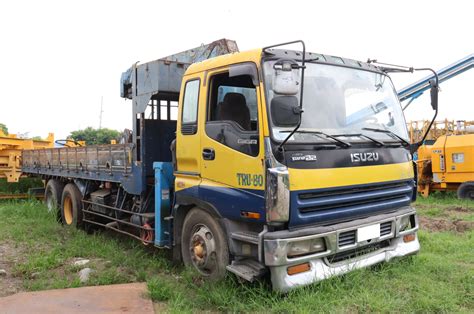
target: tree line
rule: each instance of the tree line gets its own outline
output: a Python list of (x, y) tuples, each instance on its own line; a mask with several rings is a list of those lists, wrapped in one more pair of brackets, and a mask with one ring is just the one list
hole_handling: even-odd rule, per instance
[[(91, 127), (87, 127), (87, 128), (70, 132), (69, 136), (66, 138), (75, 141), (85, 141), (87, 145), (91, 145), (110, 144), (111, 140), (117, 140), (115, 141), (120, 142), (121, 132), (112, 129), (104, 128), (96, 129)], [(8, 135), (8, 128), (5, 123), (0, 123), (0, 130), (6, 135)], [(41, 138), (37, 136), (31, 138), (36, 140)]]

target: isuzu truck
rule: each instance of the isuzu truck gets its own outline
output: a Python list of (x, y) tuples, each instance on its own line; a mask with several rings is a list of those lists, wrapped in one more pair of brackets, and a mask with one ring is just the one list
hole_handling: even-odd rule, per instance
[[(118, 144), (40, 149), (23, 151), (22, 172), (45, 179), (45, 200), (50, 210), (57, 210), (59, 219), (66, 226), (89, 229), (101, 227), (134, 237), (145, 244), (172, 250), (174, 258), (195, 269), (205, 277), (218, 280), (230, 272), (249, 281), (268, 275), (275, 290), (285, 291), (357, 269), (417, 253), (420, 247), (417, 235), (419, 224), (413, 203), (416, 197), (416, 175), (412, 155), (417, 146), (408, 143), (407, 127), (397, 94), (388, 73), (398, 71), (395, 67), (306, 51), (302, 40), (239, 53), (235, 41), (221, 40), (147, 63), (135, 64), (121, 75), (120, 96), (131, 101), (133, 132)], [(433, 109), (437, 110), (437, 83), (433, 81), (432, 93)], [(293, 50), (285, 49), (288, 44), (301, 45), (303, 49)]]

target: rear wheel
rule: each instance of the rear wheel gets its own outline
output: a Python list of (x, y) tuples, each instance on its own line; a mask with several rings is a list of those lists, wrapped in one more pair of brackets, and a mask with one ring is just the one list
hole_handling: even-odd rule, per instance
[(48, 210), (48, 212), (53, 212), (58, 213), (58, 221), (60, 218), (60, 213), (61, 201), (62, 193), (64, 188), (64, 184), (60, 181), (58, 180), (53, 179), (49, 180), (46, 186), (45, 191), (44, 200)]
[(77, 227), (78, 229), (82, 224), (82, 199), (82, 195), (76, 185), (72, 183), (68, 183), (65, 187), (62, 194), (61, 209), (61, 220), (64, 225)]
[(215, 218), (206, 212), (198, 208), (193, 208), (187, 215), (184, 221), (182, 232), (182, 254), (184, 265), (195, 268), (202, 276), (215, 280), (222, 279), (226, 273), (226, 267), (229, 262), (229, 254), (228, 247), (225, 235), (221, 227)]
[(474, 200), (474, 182), (470, 181), (462, 183), (458, 188), (457, 193), (458, 198), (463, 199), (467, 199)]

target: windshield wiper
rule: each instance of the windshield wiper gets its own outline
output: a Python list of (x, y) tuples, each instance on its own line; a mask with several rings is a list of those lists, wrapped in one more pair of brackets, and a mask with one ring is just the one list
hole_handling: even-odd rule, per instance
[(382, 147), (386, 145), (384, 142), (378, 140), (368, 136), (367, 135), (358, 133), (359, 134), (347, 134), (331, 135), (334, 137), (356, 137), (365, 138), (375, 143), (379, 146)]
[(395, 133), (389, 130), (384, 129), (370, 128), (362, 128), (362, 130), (366, 130), (380, 133), (384, 133), (389, 135), (393, 138), (397, 139), (401, 142), (403, 146), (410, 146), (410, 143)]
[(321, 135), (325, 136), (327, 138), (331, 139), (336, 143), (343, 147), (349, 147), (353, 146), (349, 143), (341, 140), (336, 137), (320, 131), (299, 130), (298, 130), (295, 130), (291, 131), (280, 131), (280, 133), (287, 133), (291, 132), (295, 133), (299, 133), (314, 134), (324, 139), (325, 138), (319, 135)]

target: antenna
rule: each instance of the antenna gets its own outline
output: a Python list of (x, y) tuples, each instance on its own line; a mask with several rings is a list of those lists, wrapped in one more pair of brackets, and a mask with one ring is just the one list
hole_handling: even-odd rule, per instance
[(100, 110), (99, 125), (99, 129), (101, 129), (102, 122), (103, 110), (103, 96), (101, 96), (101, 105)]

